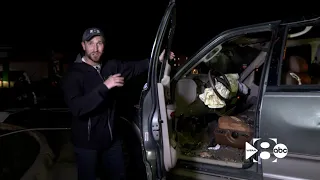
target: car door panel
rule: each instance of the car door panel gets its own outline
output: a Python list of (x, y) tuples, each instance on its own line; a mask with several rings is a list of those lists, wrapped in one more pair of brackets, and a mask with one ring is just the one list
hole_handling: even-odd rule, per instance
[[(173, 137), (169, 137), (169, 122), (167, 116), (167, 112), (165, 100), (165, 94), (163, 85), (160, 83), (158, 83), (158, 95), (159, 99), (160, 117), (162, 122), (161, 124), (162, 130), (161, 128), (161, 133), (163, 141), (163, 154), (164, 164), (166, 171), (167, 171), (171, 170), (176, 164), (177, 162), (177, 157), (176, 144), (172, 138)], [(171, 143), (172, 141), (172, 145)]]
[(319, 179), (319, 173), (314, 173), (316, 172), (320, 172), (319, 161), (320, 163), (319, 158), (308, 157), (301, 155), (296, 155), (289, 153), (286, 157), (282, 159), (277, 159), (279, 160), (275, 163), (276, 162), (267, 161), (263, 161), (263, 174), (264, 180), (268, 179), (269, 180), (276, 180), (274, 179), (283, 180), (303, 180), (310, 179), (314, 180)]
[(291, 153), (315, 155), (316, 156), (320, 155), (320, 144), (315, 142), (319, 141), (320, 133), (320, 93), (306, 92), (268, 92), (264, 95), (261, 116), (264, 118), (260, 125), (261, 131), (261, 138), (277, 138), (279, 142), (283, 143), (287, 146)]
[(140, 102), (140, 106), (142, 107), (140, 110), (141, 121), (140, 126), (140, 131), (142, 138), (142, 153), (144, 158), (144, 162), (146, 167), (147, 175), (148, 179), (154, 179), (156, 178), (157, 170), (156, 168), (151, 168), (157, 166), (157, 155), (154, 150), (156, 148), (155, 145), (155, 138), (160, 137), (151, 133), (154, 131), (150, 130), (150, 124), (143, 121), (144, 119), (148, 120), (150, 116), (151, 115), (156, 116), (152, 111), (152, 102), (151, 91), (143, 91), (142, 93), (142, 97), (143, 101)]
[[(163, 41), (165, 37), (165, 33), (167, 30), (171, 30), (166, 48), (166, 52), (170, 52), (170, 50), (172, 39), (172, 26), (174, 26), (170, 20), (174, 17), (175, 5), (174, 0), (170, 1), (164, 16), (160, 24), (154, 43), (151, 55), (147, 82), (142, 93), (142, 97), (140, 102), (141, 112), (140, 111), (141, 119), (141, 123), (140, 127), (142, 139), (143, 153), (145, 158), (144, 161), (147, 171), (148, 179), (163, 179), (166, 175), (166, 170), (170, 169), (174, 163), (171, 159), (170, 143), (168, 137), (168, 131), (167, 124), (164, 124), (162, 119), (166, 120), (165, 99), (159, 100), (158, 83), (161, 79), (161, 72), (165, 69), (160, 67), (159, 58), (158, 58), (163, 47)], [(166, 57), (162, 64), (166, 64), (167, 62)], [(160, 94), (163, 92), (160, 87)], [(166, 152), (164, 154), (164, 147)], [(162, 137), (164, 132), (164, 138)]]
[(263, 161), (263, 173), (265, 177), (277, 179), (282, 178), (288, 179), (291, 178), (316, 179), (319, 174), (320, 169), (319, 162), (320, 158), (317, 159), (320, 153), (320, 144), (316, 143), (320, 134), (320, 129), (319, 125), (320, 121), (320, 103), (319, 105), (320, 97), (320, 93), (294, 92), (266, 92), (263, 98), (263, 102), (261, 114), (260, 129), (260, 134), (262, 139), (277, 138), (278, 142), (286, 145), (289, 152), (287, 156), (282, 159), (278, 159), (278, 162)]

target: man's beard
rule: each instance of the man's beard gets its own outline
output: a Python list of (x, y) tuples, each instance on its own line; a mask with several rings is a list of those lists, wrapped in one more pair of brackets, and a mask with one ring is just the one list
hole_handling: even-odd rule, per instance
[(86, 53), (86, 55), (91, 61), (95, 62), (99, 62), (100, 61), (101, 53), (99, 52), (93, 52), (91, 53)]

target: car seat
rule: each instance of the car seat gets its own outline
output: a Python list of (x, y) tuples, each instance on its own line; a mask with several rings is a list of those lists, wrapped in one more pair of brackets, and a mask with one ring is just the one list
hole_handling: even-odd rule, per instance
[(309, 74), (308, 73), (308, 65), (307, 61), (303, 58), (298, 56), (290, 56), (288, 60), (288, 70), (289, 71), (285, 72), (284, 83), (286, 85), (296, 85), (311, 84), (311, 78)]

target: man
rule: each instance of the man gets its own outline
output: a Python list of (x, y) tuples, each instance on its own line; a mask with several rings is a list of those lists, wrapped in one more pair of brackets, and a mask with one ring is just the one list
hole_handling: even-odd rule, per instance
[[(102, 170), (108, 179), (125, 179), (125, 171), (122, 150), (122, 145), (119, 136), (119, 132), (115, 125), (118, 119), (118, 112), (115, 110), (117, 97), (119, 96), (117, 89), (123, 86), (125, 81), (146, 71), (150, 62), (146, 60), (133, 63), (125, 63), (111, 59), (101, 66), (101, 57), (104, 51), (105, 38), (101, 30), (97, 28), (89, 28), (84, 32), (81, 43), (85, 54), (82, 58), (78, 58), (74, 64), (70, 68), (63, 80), (63, 87), (65, 100), (73, 115), (72, 128), (72, 138), (74, 146), (78, 168), (78, 180), (95, 180), (97, 163), (101, 163)], [(164, 57), (163, 52), (158, 59), (162, 61)], [(173, 59), (174, 55), (172, 52), (169, 57)]]

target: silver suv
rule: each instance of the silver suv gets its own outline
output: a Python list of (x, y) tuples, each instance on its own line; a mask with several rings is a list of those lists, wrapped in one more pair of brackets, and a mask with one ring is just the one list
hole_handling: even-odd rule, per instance
[[(275, 21), (232, 29), (222, 33), (211, 40), (189, 59), (178, 67), (176, 62), (171, 62), (167, 60), (160, 65), (157, 60), (161, 49), (164, 45), (170, 50), (176, 24), (175, 17), (175, 2), (171, 1), (161, 22), (153, 47), (147, 83), (142, 93), (140, 104), (140, 120), (138, 127), (142, 142), (144, 159), (149, 179), (181, 178), (194, 179), (222, 179), (226, 178), (237, 179), (319, 179), (320, 165), (320, 144), (317, 140), (320, 135), (320, 61), (320, 18), (296, 22), (284, 23), (280, 21)], [(228, 77), (233, 77), (238, 86), (236, 92), (232, 98), (227, 98), (220, 102), (217, 97), (223, 96), (221, 91), (216, 91), (218, 82), (225, 85), (229, 91), (231, 86)], [(221, 119), (230, 117), (237, 120), (225, 125), (225, 131), (218, 131), (223, 125)], [(240, 90), (246, 93), (239, 94)]]

